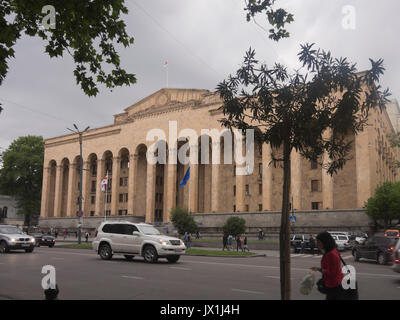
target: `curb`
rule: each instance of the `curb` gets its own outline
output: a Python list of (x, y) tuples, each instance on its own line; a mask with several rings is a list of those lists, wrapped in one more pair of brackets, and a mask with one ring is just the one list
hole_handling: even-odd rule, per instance
[(238, 256), (220, 255), (215, 255), (197, 254), (188, 254), (186, 253), (183, 255), (188, 256), (201, 256), (210, 257), (227, 258), (248, 258), (263, 257), (267, 257), (267, 255), (265, 254), (257, 254), (246, 256)]

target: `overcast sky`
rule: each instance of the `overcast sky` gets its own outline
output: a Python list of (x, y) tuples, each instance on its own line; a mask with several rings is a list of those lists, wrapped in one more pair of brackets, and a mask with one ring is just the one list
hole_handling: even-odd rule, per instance
[[(102, 86), (97, 97), (88, 98), (76, 83), (73, 74), (74, 65), (69, 54), (63, 58), (51, 59), (44, 53), (44, 42), (36, 38), (23, 37), (17, 42), (15, 59), (10, 61), (7, 77), (0, 89), (0, 99), (4, 108), (0, 115), (0, 148), (7, 148), (14, 139), (26, 135), (40, 135), (47, 138), (68, 134), (67, 128), (76, 123), (82, 129), (88, 126), (94, 128), (112, 124), (114, 115), (143, 98), (166, 86), (166, 77), (163, 65), (167, 59), (169, 66), (169, 88), (191, 88), (215, 90), (217, 84), (238, 69), (245, 52), (250, 46), (256, 50), (258, 59), (270, 65), (277, 61), (295, 69), (297, 65), (297, 54), (302, 43), (315, 43), (319, 47), (331, 51), (334, 57), (345, 56), (357, 64), (360, 71), (369, 68), (369, 58), (385, 60), (386, 71), (381, 84), (390, 88), (394, 98), (400, 99), (400, 61), (399, 56), (400, 0), (384, 0), (380, 1), (364, 0), (329, 1), (321, 0), (277, 0), (277, 6), (283, 7), (293, 14), (295, 21), (288, 27), (292, 36), (277, 43), (268, 39), (264, 31), (253, 23), (246, 23), (243, 0), (126, 0), (130, 14), (123, 17), (126, 22), (128, 33), (136, 39), (131, 48), (119, 50), (123, 67), (137, 76), (137, 83), (129, 87), (116, 88), (111, 92)], [(343, 29), (342, 20), (346, 15), (341, 10), (348, 5), (355, 7), (355, 30)], [(270, 27), (259, 17), (257, 21), (266, 28)]]

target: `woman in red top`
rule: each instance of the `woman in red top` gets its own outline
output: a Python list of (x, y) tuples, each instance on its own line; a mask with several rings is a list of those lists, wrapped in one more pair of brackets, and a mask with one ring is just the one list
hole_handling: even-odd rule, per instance
[(322, 272), (323, 276), (323, 280), (328, 292), (327, 291), (326, 300), (338, 300), (342, 299), (342, 295), (343, 291), (342, 285), (343, 275), (341, 265), (341, 261), (339, 253), (336, 247), (335, 241), (332, 237), (328, 232), (322, 232), (316, 237), (317, 241), (317, 246), (324, 254), (321, 261), (321, 268), (316, 267), (310, 268), (313, 270)]

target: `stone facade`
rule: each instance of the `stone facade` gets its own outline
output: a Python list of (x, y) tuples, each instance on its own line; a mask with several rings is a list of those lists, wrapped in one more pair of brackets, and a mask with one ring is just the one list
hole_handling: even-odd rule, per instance
[[(168, 152), (175, 144), (182, 145), (190, 136), (182, 129), (191, 128), (201, 137), (202, 129), (223, 130), (219, 121), (224, 116), (219, 109), (221, 102), (216, 94), (205, 90), (183, 89), (162, 89), (125, 109), (123, 113), (114, 116), (114, 125), (90, 130), (83, 134), (83, 207), (84, 217), (103, 217), (107, 215), (115, 217), (137, 217), (147, 222), (168, 222), (170, 209), (178, 205), (188, 207), (190, 198), (190, 209), (193, 213), (260, 212), (278, 211), (281, 207), (283, 169), (271, 165), (271, 153), (280, 153), (266, 144), (254, 146), (254, 171), (247, 175), (235, 175), (235, 160), (230, 164), (191, 164), (191, 176), (185, 188), (178, 186), (189, 165), (179, 163), (151, 164), (146, 161), (146, 154), (155, 140), (147, 141), (146, 137), (150, 130), (158, 128), (166, 133), (166, 148)], [(291, 195), (294, 210), (322, 210), (363, 208), (368, 198), (372, 196), (376, 187), (385, 181), (398, 181), (398, 170), (393, 164), (399, 159), (397, 151), (391, 148), (385, 135), (394, 129), (385, 110), (370, 110), (369, 124), (363, 132), (348, 139), (354, 141), (350, 159), (343, 170), (331, 178), (320, 165), (311, 164), (294, 151), (292, 155), (292, 188)], [(41, 220), (74, 219), (78, 210), (79, 182), (79, 144), (78, 135), (71, 134), (45, 140), (45, 148)], [(224, 156), (224, 145), (228, 140), (210, 141), (209, 155), (211, 160), (213, 146), (220, 146), (220, 155)], [(107, 194), (101, 191), (101, 181), (108, 172), (109, 182)], [(178, 136), (173, 136), (170, 121), (176, 121)]]
[(22, 215), (17, 214), (18, 209), (17, 208), (17, 203), (16, 199), (10, 196), (2, 195), (0, 195), (0, 215), (2, 218), (2, 222), (0, 222), (1, 223), (13, 225), (23, 226), (24, 224), (24, 216)]

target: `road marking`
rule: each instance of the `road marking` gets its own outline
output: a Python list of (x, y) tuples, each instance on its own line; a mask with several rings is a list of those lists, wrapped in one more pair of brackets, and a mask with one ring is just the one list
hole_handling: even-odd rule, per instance
[(65, 258), (59, 258), (53, 257), (50, 259), (59, 260), (65, 260)]
[(253, 291), (244, 290), (238, 289), (230, 289), (233, 291), (246, 293), (257, 294), (264, 294), (263, 292)]
[(343, 260), (348, 259), (354, 256), (350, 255), (348, 256), (346, 256), (341, 259), (345, 259)]
[(313, 255), (303, 255), (302, 258), (312, 257), (311, 256)]
[(385, 277), (389, 277), (393, 278), (400, 279), (400, 276), (396, 275), (390, 275), (380, 274), (364, 273), (356, 273), (356, 275), (363, 275), (370, 276)]
[(265, 276), (263, 277), (269, 278), (280, 279), (280, 277), (278, 276)]
[(131, 276), (122, 276), (120, 277), (126, 278), (139, 280), (143, 280), (145, 279), (141, 277)]
[(193, 270), (189, 268), (175, 267), (170, 267), (171, 269), (184, 270), (188, 271)]

